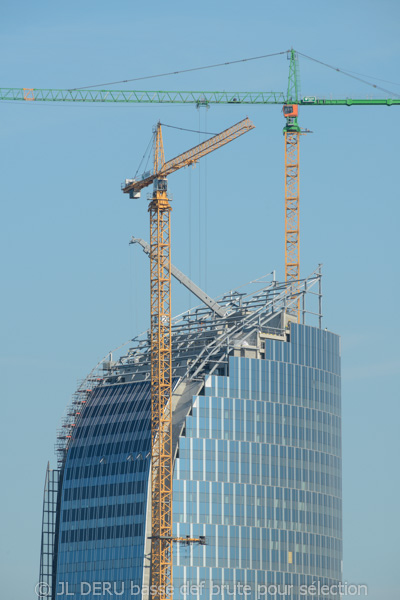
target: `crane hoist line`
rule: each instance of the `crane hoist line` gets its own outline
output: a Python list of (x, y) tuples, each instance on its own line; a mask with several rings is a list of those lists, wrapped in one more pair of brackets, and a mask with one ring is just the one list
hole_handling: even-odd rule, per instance
[(172, 585), (173, 542), (205, 544), (204, 538), (174, 538), (172, 526), (172, 494), (173, 472), (172, 445), (172, 361), (171, 334), (171, 207), (168, 195), (167, 176), (183, 167), (194, 164), (204, 156), (225, 145), (254, 128), (253, 123), (247, 118), (165, 163), (161, 123), (157, 123), (154, 139), (154, 161), (152, 173), (147, 173), (138, 179), (126, 179), (121, 190), (132, 198), (138, 198), (142, 189), (153, 184), (153, 190), (148, 209), (150, 217), (150, 339), (151, 365), (151, 500), (152, 504), (151, 537), (151, 586), (154, 591), (152, 598), (159, 600), (170, 600)]

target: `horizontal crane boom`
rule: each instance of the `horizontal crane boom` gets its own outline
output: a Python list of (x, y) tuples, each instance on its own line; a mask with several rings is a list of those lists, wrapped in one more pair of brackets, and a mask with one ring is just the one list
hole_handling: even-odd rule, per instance
[(285, 96), (283, 92), (227, 92), (205, 91), (150, 91), (128, 90), (94, 90), (41, 89), (29, 88), (0, 88), (0, 100), (11, 101), (63, 102), (123, 103), (184, 104), (206, 105), (211, 104), (285, 104)]
[[(205, 91), (150, 91), (128, 90), (82, 90), (19, 88), (0, 88), (0, 101), (68, 102), (91, 103), (116, 103), (189, 104), (201, 105), (218, 104), (237, 104), (264, 105), (268, 104), (283, 105), (288, 102), (284, 92), (265, 91), (261, 92), (227, 92)], [(302, 106), (312, 105), (327, 106), (376, 105), (400, 105), (400, 99), (396, 98), (379, 99), (365, 98), (328, 99), (315, 96), (305, 96), (297, 102)]]
[(305, 96), (297, 103), (302, 106), (353, 106), (383, 106), (400, 105), (400, 98), (394, 99), (389, 98), (385, 99), (374, 99), (370, 98), (362, 99), (355, 99), (351, 98), (341, 99), (331, 99)]

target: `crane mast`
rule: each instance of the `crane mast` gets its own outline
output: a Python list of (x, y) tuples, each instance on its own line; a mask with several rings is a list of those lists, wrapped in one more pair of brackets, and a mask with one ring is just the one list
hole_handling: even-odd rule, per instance
[(150, 306), (151, 398), (151, 555), (151, 596), (157, 600), (170, 600), (172, 592), (173, 542), (205, 544), (204, 538), (173, 538), (172, 486), (173, 482), (172, 438), (172, 358), (171, 335), (171, 208), (167, 187), (167, 175), (185, 166), (196, 163), (200, 158), (219, 148), (255, 127), (247, 117), (242, 121), (169, 161), (165, 164), (161, 124), (157, 124), (154, 137), (154, 162), (153, 173), (138, 180), (126, 180), (122, 190), (133, 198), (139, 197), (141, 189), (153, 183), (153, 191), (148, 210), (150, 217)]
[[(298, 60), (296, 53), (292, 48), (290, 55), (289, 78), (288, 82), (287, 101), (283, 108), (283, 113), (287, 123), (284, 128), (285, 150), (285, 282), (297, 282), (300, 277), (300, 200), (299, 177), (299, 143), (301, 130), (297, 122), (299, 97)], [(299, 299), (291, 311), (299, 321), (300, 311)]]
[[(151, 429), (152, 435), (151, 474), (152, 503), (151, 570), (151, 583), (160, 591), (155, 597), (166, 598), (166, 592), (172, 583), (172, 418), (171, 410), (172, 384), (171, 323), (171, 258), (170, 223), (171, 207), (167, 192), (167, 181), (165, 177), (154, 180), (153, 193), (149, 206), (150, 224), (150, 306), (151, 368)], [(161, 126), (159, 122), (155, 134), (154, 173), (158, 173), (164, 162), (164, 156)]]

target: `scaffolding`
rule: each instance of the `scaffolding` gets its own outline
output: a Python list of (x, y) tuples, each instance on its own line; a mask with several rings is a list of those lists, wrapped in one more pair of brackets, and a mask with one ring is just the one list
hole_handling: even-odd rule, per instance
[(37, 587), (37, 594), (39, 598), (54, 599), (56, 595), (55, 590), (56, 565), (57, 555), (56, 551), (57, 545), (57, 533), (58, 525), (57, 520), (59, 497), (58, 493), (60, 488), (61, 472), (59, 469), (52, 470), (48, 462), (46, 473), (44, 491), (42, 526), (41, 551), (39, 583)]

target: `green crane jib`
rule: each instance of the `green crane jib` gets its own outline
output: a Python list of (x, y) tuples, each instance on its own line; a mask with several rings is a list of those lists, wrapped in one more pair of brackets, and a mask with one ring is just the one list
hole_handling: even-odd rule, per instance
[[(193, 104), (198, 106), (216, 104), (235, 104), (262, 105), (267, 104), (284, 105), (288, 103), (288, 96), (283, 92), (241, 92), (185, 91), (149, 91), (127, 90), (82, 90), (20, 88), (0, 88), (0, 101), (53, 102), (122, 103), (183, 104)], [(316, 96), (305, 96), (298, 99), (298, 106), (338, 106), (373, 105), (400, 105), (400, 99), (364, 99), (356, 98), (336, 99), (320, 98)]]

